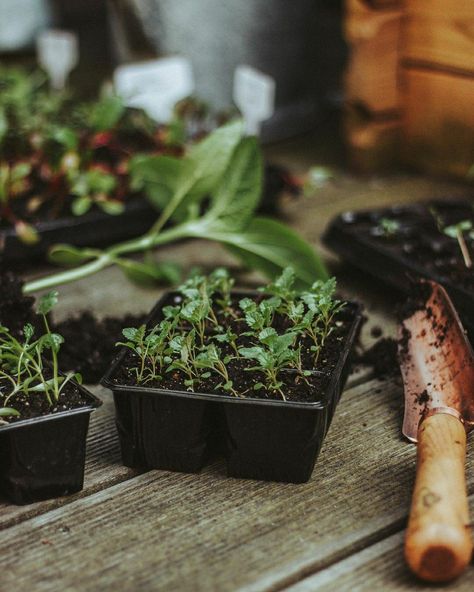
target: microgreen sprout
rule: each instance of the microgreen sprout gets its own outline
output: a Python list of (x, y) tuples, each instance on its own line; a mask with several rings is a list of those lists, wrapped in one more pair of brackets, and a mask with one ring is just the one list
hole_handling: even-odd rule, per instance
[(379, 222), (378, 227), (382, 235), (388, 238), (393, 236), (397, 234), (400, 229), (400, 223), (396, 220), (390, 218), (382, 217)]
[(295, 334), (287, 333), (279, 336), (274, 328), (269, 327), (259, 332), (258, 337), (260, 345), (239, 348), (239, 352), (244, 358), (255, 360), (258, 364), (248, 369), (250, 371), (258, 371), (263, 373), (267, 380), (266, 384), (260, 382), (255, 384), (254, 389), (259, 390), (265, 387), (278, 392), (285, 401), (286, 399), (285, 395), (281, 388), (283, 383), (279, 378), (280, 373), (283, 369), (293, 366), (297, 358), (297, 351), (291, 348), (295, 340)]
[(473, 225), (470, 220), (463, 220), (455, 224), (443, 228), (444, 234), (451, 238), (456, 239), (460, 248), (461, 252), (466, 268), (470, 269), (473, 265), (472, 260), (467, 243), (466, 244), (465, 234), (468, 233), (470, 238), (474, 238)]

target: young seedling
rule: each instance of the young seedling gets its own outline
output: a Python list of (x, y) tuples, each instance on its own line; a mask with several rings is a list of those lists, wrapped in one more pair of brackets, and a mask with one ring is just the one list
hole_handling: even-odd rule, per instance
[(297, 360), (297, 351), (292, 349), (295, 339), (294, 333), (289, 333), (279, 336), (274, 328), (269, 327), (259, 332), (258, 337), (260, 345), (239, 348), (239, 352), (244, 358), (255, 360), (258, 364), (246, 370), (251, 371), (258, 371), (263, 373), (267, 379), (267, 383), (258, 382), (254, 386), (255, 391), (264, 388), (268, 388), (279, 393), (283, 400), (287, 400), (281, 388), (283, 383), (279, 378), (279, 374), (283, 368), (294, 367)]
[(147, 333), (145, 324), (135, 328), (124, 328), (122, 334), (128, 340), (124, 342), (118, 342), (116, 346), (123, 346), (133, 351), (139, 360), (139, 366), (133, 369), (135, 373), (138, 384), (145, 384), (151, 380), (161, 378), (165, 363), (168, 359), (168, 341), (174, 334), (176, 324), (176, 320), (170, 321), (165, 319), (153, 327)]
[(277, 309), (278, 313), (286, 314), (291, 306), (294, 302), (297, 296), (297, 292), (294, 286), (296, 278), (294, 270), (292, 267), (286, 267), (278, 278), (273, 282), (271, 282), (259, 290), (264, 293), (279, 299), (281, 302)]
[(455, 224), (444, 227), (443, 230), (444, 234), (451, 238), (453, 238), (457, 240), (466, 268), (470, 269), (473, 265), (472, 259), (465, 238), (465, 233), (469, 233), (471, 239), (473, 235), (473, 223), (469, 220), (463, 220)]
[(281, 299), (277, 296), (263, 300), (258, 304), (253, 300), (249, 298), (240, 299), (239, 305), (244, 314), (245, 321), (252, 331), (245, 333), (247, 335), (251, 335), (255, 332), (261, 331), (266, 328), (271, 327), (275, 317), (275, 315), (281, 305)]
[[(34, 327), (28, 323), (24, 328), (24, 341), (14, 338), (6, 327), (0, 326), (0, 378), (10, 384), (10, 389), (4, 396), (2, 404), (5, 408), (12, 399), (20, 392), (28, 397), (33, 393), (44, 393), (50, 407), (56, 404), (62, 392), (71, 379), (75, 378), (79, 382), (81, 382), (81, 375), (74, 373), (70, 373), (65, 376), (59, 375), (58, 360), (58, 355), (63, 339), (59, 334), (51, 332), (48, 321), (47, 316), (57, 301), (57, 292), (51, 292), (39, 300), (37, 311), (43, 318), (45, 333), (38, 338), (34, 340)], [(50, 356), (46, 359), (46, 352), (50, 352)], [(51, 378), (46, 377), (51, 374)]]
[(336, 288), (336, 281), (334, 277), (326, 281), (319, 280), (314, 283), (309, 291), (305, 292), (301, 295), (301, 299), (307, 307), (308, 313), (299, 327), (309, 335), (313, 342), (312, 350), (315, 354), (314, 359), (315, 366), (318, 361), (320, 353), (328, 337), (331, 333), (333, 329), (333, 323), (335, 316), (344, 308), (344, 303), (333, 298)]
[(396, 220), (390, 218), (382, 217), (379, 222), (378, 227), (379, 231), (384, 237), (388, 238), (392, 237), (396, 235), (400, 229), (400, 223)]
[[(235, 396), (242, 396), (242, 393), (239, 394), (233, 387), (233, 381), (230, 379), (226, 365), (230, 362), (230, 357), (228, 356), (223, 357), (220, 350), (213, 344), (210, 344), (203, 348), (196, 358), (195, 364), (198, 369), (207, 369), (218, 374), (223, 380), (217, 387), (229, 392)], [(200, 378), (208, 378), (211, 374), (203, 373)]]

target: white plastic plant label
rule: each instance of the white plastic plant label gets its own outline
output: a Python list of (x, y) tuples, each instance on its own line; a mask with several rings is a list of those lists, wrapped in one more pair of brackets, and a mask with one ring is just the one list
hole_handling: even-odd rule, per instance
[(247, 135), (258, 135), (260, 131), (261, 123), (273, 115), (275, 106), (275, 95), (276, 85), (275, 81), (272, 77), (246, 65), (240, 65), (235, 69), (234, 80), (234, 101), (244, 117)]
[(155, 120), (164, 123), (169, 122), (172, 117), (174, 105), (179, 101), (191, 95), (194, 90), (194, 83), (192, 67), (188, 59), (177, 56), (139, 63), (129, 64), (120, 66), (115, 70), (114, 77), (115, 92), (122, 97), (128, 106), (142, 108)]
[(39, 63), (46, 71), (50, 79), (52, 87), (57, 90), (63, 89), (70, 73), (78, 63), (79, 57), (78, 40), (76, 34), (66, 31), (55, 29), (50, 29), (40, 34), (37, 39), (37, 58)]

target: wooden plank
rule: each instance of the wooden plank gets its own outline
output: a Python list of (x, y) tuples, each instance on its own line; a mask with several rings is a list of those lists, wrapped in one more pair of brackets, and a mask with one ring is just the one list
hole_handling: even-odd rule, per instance
[(414, 68), (404, 68), (403, 73), (404, 84), (403, 86), (404, 102), (402, 156), (406, 162), (423, 170), (439, 174), (451, 174), (465, 178), (474, 161), (474, 111), (471, 107), (474, 103), (474, 78)]
[(397, 112), (400, 105), (397, 80), (399, 57), (399, 45), (402, 15), (401, 10), (379, 11), (371, 8), (361, 0), (347, 0), (344, 30), (346, 40), (350, 47), (349, 57), (345, 77), (345, 94), (347, 102), (361, 105), (372, 113), (389, 112)]
[[(226, 479), (221, 465), (214, 465), (198, 476), (153, 471), (17, 525), (4, 532), (0, 544), (3, 569), (2, 582), (7, 589), (50, 591), (69, 589), (94, 590), (100, 589), (191, 590), (271, 590), (289, 584), (399, 530), (405, 522), (414, 478), (415, 448), (400, 439), (401, 387), (391, 382), (372, 382), (346, 392), (327, 439), (312, 480), (304, 486)], [(469, 468), (473, 467), (474, 454), (469, 453)]]
[(130, 469), (121, 465), (119, 446), (115, 428), (112, 395), (105, 389), (97, 387), (91, 389), (104, 401), (104, 405), (92, 414), (87, 446), (87, 456), (84, 489), (76, 494), (23, 506), (16, 506), (4, 500), (0, 500), (0, 531), (15, 524), (51, 510), (71, 503), (80, 498), (84, 497), (115, 484), (133, 477), (139, 473), (135, 470)]
[(474, 75), (474, 3), (470, 0), (458, 0), (451, 2), (444, 0), (410, 0), (406, 5), (406, 17), (404, 21), (401, 48), (401, 54), (404, 59), (416, 63), (428, 64), (440, 69), (447, 69), (464, 71)]
[[(369, 590), (389, 592), (394, 591), (409, 590), (422, 592), (427, 590), (427, 585), (411, 575), (403, 559), (404, 530), (383, 540), (314, 575), (304, 579), (292, 586), (286, 588), (286, 592), (328, 592), (336, 590), (340, 592), (365, 592)], [(449, 590), (453, 592), (471, 592), (474, 579), (474, 565), (471, 564), (465, 573), (457, 580), (449, 584)], [(429, 585), (429, 590), (445, 590), (447, 585)], [(474, 515), (474, 495), (469, 498), (471, 515)]]
[(343, 123), (346, 143), (348, 148), (350, 165), (352, 169), (360, 173), (368, 173), (393, 168), (399, 162), (399, 156), (401, 129), (401, 120), (397, 117), (385, 119), (375, 119), (364, 113), (355, 107), (347, 105), (343, 117)]

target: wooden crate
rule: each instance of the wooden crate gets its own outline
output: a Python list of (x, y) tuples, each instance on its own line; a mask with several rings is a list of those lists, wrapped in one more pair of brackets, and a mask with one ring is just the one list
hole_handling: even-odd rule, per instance
[(447, 173), (465, 178), (469, 169), (474, 163), (474, 77), (406, 66), (402, 71), (402, 83), (401, 90), (404, 107), (402, 119), (402, 157), (405, 162), (432, 173)]
[(407, 0), (406, 5), (406, 16), (404, 20), (401, 47), (401, 56), (403, 60), (420, 64), (427, 64), (438, 69), (458, 70), (474, 74), (474, 0), (458, 0), (450, 2), (446, 0)]
[(347, 0), (346, 7), (345, 38), (350, 47), (350, 56), (345, 78), (345, 90), (346, 98), (349, 103), (356, 103), (374, 114), (386, 113), (393, 117), (393, 113), (399, 109), (399, 101), (397, 83), (401, 18), (402, 14), (400, 10), (375, 10), (361, 0)]

